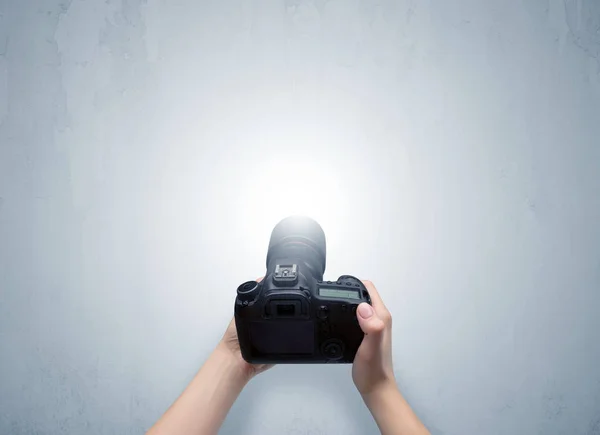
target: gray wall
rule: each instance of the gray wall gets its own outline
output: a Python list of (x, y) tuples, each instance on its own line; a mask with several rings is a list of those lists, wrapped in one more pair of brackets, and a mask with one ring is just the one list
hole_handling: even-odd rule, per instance
[[(288, 213), (305, 212), (321, 221), (329, 240), (328, 277), (348, 273), (375, 281), (394, 316), (394, 364), (403, 392), (434, 434), (600, 434), (600, 3), (594, 0), (479, 1), (233, 0), (0, 0), (0, 434), (139, 434), (149, 427), (178, 395), (217, 342), (230, 318), (236, 285), (263, 274), (267, 240), (272, 226)], [(250, 383), (222, 427), (225, 434), (374, 434), (377, 429), (352, 384), (349, 366), (279, 366)]]

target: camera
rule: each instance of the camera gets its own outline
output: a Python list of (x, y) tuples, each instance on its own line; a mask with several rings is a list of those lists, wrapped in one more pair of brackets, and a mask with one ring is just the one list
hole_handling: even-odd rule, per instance
[(324, 231), (315, 220), (303, 216), (292, 216), (284, 219), (275, 226), (271, 234), (266, 259), (266, 275), (262, 281), (247, 281), (238, 286), (235, 302), (234, 316), (242, 357), (250, 363), (352, 363), (364, 336), (357, 319), (356, 311), (359, 304), (365, 302), (371, 304), (369, 293), (361, 281), (350, 275), (343, 275), (334, 281), (323, 281), (326, 263), (326, 241)]

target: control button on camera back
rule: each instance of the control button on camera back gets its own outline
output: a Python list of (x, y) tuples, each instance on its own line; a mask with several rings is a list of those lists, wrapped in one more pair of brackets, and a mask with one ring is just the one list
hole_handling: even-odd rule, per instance
[(323, 343), (322, 348), (323, 355), (330, 360), (337, 360), (343, 358), (343, 343), (340, 341), (335, 339), (331, 339)]
[(328, 316), (329, 308), (326, 306), (324, 305), (320, 307), (317, 313), (318, 318), (322, 319), (326, 319)]

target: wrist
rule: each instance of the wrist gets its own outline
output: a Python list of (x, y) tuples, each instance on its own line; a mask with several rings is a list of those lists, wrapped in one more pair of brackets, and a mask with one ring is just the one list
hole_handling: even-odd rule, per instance
[(380, 385), (367, 394), (363, 395), (363, 400), (371, 413), (382, 434), (391, 434), (393, 433), (430, 435), (427, 429), (418, 418), (407, 402), (394, 382)]
[(389, 379), (382, 382), (365, 392), (361, 392), (361, 395), (366, 405), (370, 408), (377, 405), (379, 403), (387, 401), (394, 397), (402, 397), (398, 387), (394, 379)]
[(227, 374), (232, 383), (242, 388), (249, 382), (252, 377), (252, 374), (243, 360), (240, 355), (233, 352), (223, 343), (219, 343), (213, 353), (213, 357), (218, 365), (219, 364)]

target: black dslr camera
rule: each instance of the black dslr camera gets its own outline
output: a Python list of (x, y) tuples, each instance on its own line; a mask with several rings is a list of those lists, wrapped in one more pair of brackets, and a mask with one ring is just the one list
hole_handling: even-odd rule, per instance
[(357, 306), (363, 302), (372, 303), (367, 290), (359, 279), (348, 275), (341, 276), (335, 281), (323, 281), (326, 261), (326, 245), (325, 234), (318, 223), (309, 218), (292, 216), (280, 221), (272, 231), (266, 261), (267, 270), (265, 278), (261, 282), (249, 281), (238, 286), (234, 309), (236, 326), (242, 356), (248, 363), (352, 363), (364, 336), (356, 316)]

